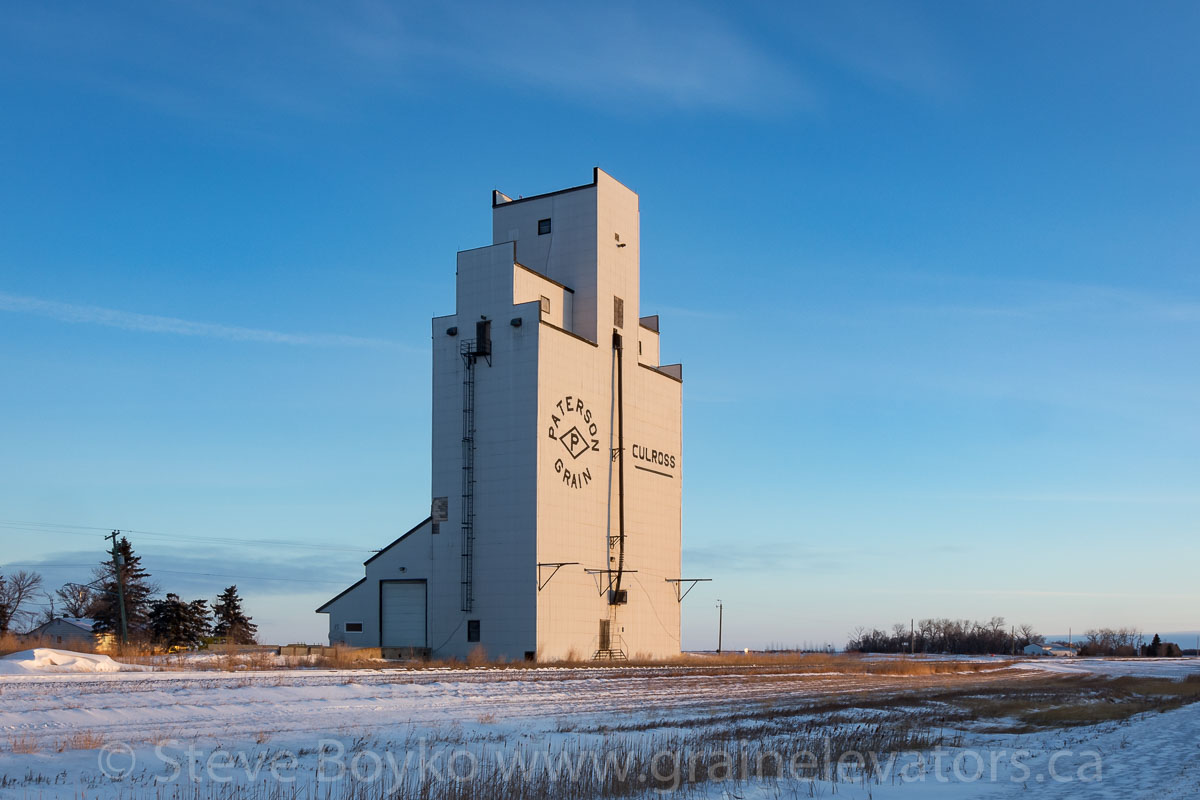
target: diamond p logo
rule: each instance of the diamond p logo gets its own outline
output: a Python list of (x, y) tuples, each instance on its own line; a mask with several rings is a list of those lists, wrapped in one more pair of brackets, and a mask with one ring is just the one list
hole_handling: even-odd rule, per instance
[(578, 429), (574, 425), (571, 429), (562, 434), (559, 438), (563, 445), (571, 455), (573, 459), (577, 459), (589, 450), (590, 446), (588, 441)]

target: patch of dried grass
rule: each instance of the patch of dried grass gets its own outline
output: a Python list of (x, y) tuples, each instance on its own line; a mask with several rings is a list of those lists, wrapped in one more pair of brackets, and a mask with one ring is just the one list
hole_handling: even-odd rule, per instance
[(103, 748), (107, 740), (101, 735), (93, 731), (84, 730), (75, 732), (65, 739), (60, 740), (57, 744), (57, 752), (63, 752), (69, 750), (94, 750)]
[(39, 752), (39, 747), (37, 741), (31, 737), (22, 735), (9, 737), (9, 747), (12, 753), (17, 754), (31, 754)]

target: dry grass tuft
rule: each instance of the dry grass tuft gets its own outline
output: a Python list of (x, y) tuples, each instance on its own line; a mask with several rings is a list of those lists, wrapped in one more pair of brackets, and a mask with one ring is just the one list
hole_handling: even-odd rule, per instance
[(468, 654), (466, 662), (467, 666), (474, 667), (481, 667), (489, 664), (486, 650), (483, 645), (479, 644), (472, 648)]
[(69, 738), (61, 740), (57, 743), (57, 752), (63, 752), (69, 750), (94, 750), (103, 748), (107, 740), (99, 734), (92, 731), (83, 730), (73, 733)]
[(39, 752), (39, 748), (37, 742), (33, 738), (26, 736), (14, 736), (9, 738), (9, 746), (12, 753), (17, 754), (31, 754)]

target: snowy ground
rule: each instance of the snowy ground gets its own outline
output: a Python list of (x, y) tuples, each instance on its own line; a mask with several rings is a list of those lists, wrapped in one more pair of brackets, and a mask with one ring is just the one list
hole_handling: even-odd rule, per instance
[(1024, 662), (1029, 666), (1051, 673), (1068, 675), (1073, 674), (1088, 674), (1112, 677), (1133, 676), (1160, 677), (1178, 679), (1200, 672), (1200, 659), (1192, 657), (1186, 658), (1140, 658), (1120, 659), (1082, 658), (1042, 658)]
[[(816, 672), (691, 671), (672, 668), (487, 670), (282, 670), (239, 673), (211, 672), (55, 671), (85, 665), (45, 663), (0, 675), (0, 798), (155, 796), (195, 792), (201, 797), (219, 796), (229, 786), (268, 787), (293, 778), (301, 796), (325, 795), (320, 779), (334, 780), (334, 798), (349, 772), (379, 783), (383, 797), (400, 771), (418, 770), (424, 754), (466, 752), (474, 760), (525, 749), (652, 748), (671, 732), (692, 730), (731, 710), (769, 713), (790, 703), (903, 693), (969, 683), (987, 693), (989, 685), (1032, 685), (1058, 674), (1145, 675), (1178, 678), (1200, 672), (1198, 659), (1130, 660), (1038, 660), (978, 675), (907, 677)], [(1200, 797), (1200, 703), (1117, 723), (1019, 735), (964, 732), (952, 748), (882, 764), (871, 780), (737, 783), (708, 782), (686, 793), (694, 796), (769, 797), (936, 798), (1015, 797), (1033, 789), (1055, 798)], [(41, 654), (42, 662), (69, 661)], [(443, 777), (448, 765), (433, 764)]]

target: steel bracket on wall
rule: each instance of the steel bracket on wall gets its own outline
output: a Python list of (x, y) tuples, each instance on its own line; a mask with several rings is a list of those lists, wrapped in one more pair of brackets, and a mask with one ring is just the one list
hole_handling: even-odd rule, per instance
[[(538, 572), (538, 591), (540, 592), (550, 581), (559, 570), (564, 566), (577, 565), (581, 562), (545, 562), (537, 564)], [(543, 568), (551, 570), (547, 576), (543, 579)]]
[[(608, 577), (606, 585), (601, 586), (599, 580), (597, 580), (598, 594), (603, 595), (607, 592), (614, 590), (616, 582), (616, 576), (617, 570), (613, 569), (584, 569), (586, 573), (595, 577), (602, 575), (607, 575)], [(628, 574), (637, 573), (638, 570), (622, 569), (623, 574)]]
[[(713, 579), (688, 579), (681, 578), (677, 579), (664, 579), (669, 583), (673, 584), (677, 598), (677, 602), (681, 602), (692, 589), (700, 582), (711, 582)], [(682, 590), (682, 585), (686, 583), (688, 585), (686, 590)]]

